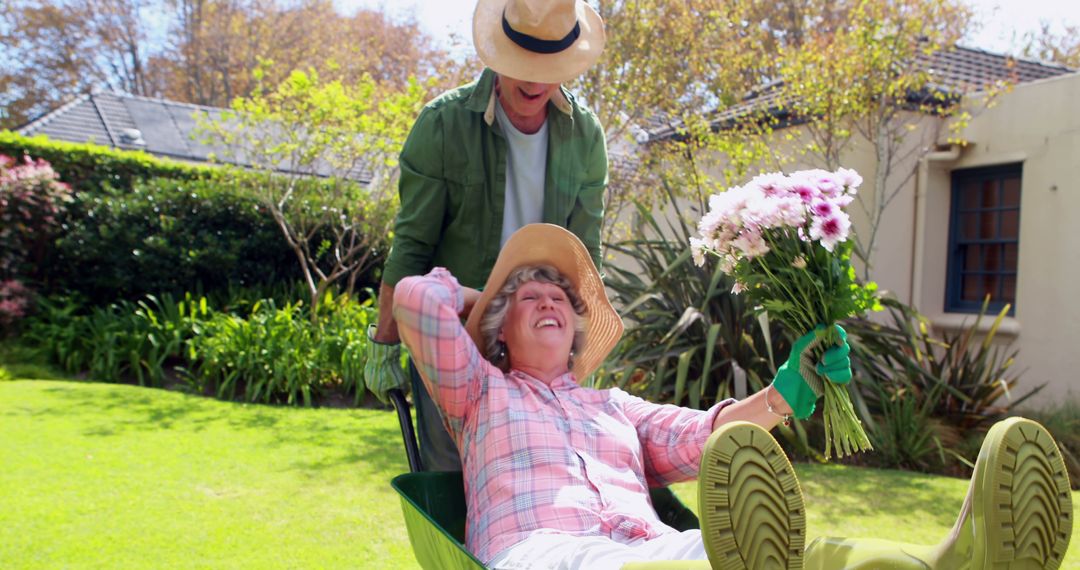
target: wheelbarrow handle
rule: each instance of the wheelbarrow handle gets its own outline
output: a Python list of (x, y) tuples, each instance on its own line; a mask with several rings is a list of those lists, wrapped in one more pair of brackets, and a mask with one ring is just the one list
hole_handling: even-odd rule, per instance
[(389, 398), (397, 413), (410, 470), (415, 473), (425, 471), (419, 451), (410, 411), (411, 407), (405, 396), (404, 392), (399, 388), (393, 388), (388, 391)]

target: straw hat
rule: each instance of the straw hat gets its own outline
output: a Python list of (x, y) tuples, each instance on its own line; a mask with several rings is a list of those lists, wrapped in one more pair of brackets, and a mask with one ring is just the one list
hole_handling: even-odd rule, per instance
[(511, 272), (521, 266), (547, 264), (555, 268), (570, 281), (586, 306), (586, 313), (580, 317), (585, 320), (585, 344), (575, 356), (573, 372), (578, 380), (585, 378), (596, 370), (621, 338), (623, 327), (621, 319), (609, 301), (600, 276), (589, 253), (577, 236), (562, 227), (551, 224), (529, 224), (512, 234), (502, 249), (479, 298), (472, 309), (466, 324), (467, 331), (477, 346), (483, 346), (480, 331), (480, 322), (492, 299), (502, 288)]
[(603, 50), (605, 39), (603, 23), (598, 13), (583, 0), (479, 0), (474, 13), (473, 28), (474, 47), (483, 63), (498, 73), (518, 80), (552, 84), (567, 82), (579, 76), (596, 62)]

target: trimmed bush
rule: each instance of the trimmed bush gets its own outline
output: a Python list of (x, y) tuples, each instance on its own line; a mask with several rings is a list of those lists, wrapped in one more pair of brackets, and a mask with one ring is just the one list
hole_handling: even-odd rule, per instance
[(300, 278), (295, 257), (285, 243), (273, 219), (253, 198), (204, 180), (192, 181), (155, 179), (145, 182), (137, 181), (129, 191), (107, 190), (78, 194), (70, 208), (64, 235), (56, 241), (54, 260), (46, 269), (48, 291), (80, 294), (93, 304), (102, 305), (118, 299), (139, 298), (147, 294), (171, 293), (177, 295), (193, 290), (202, 292), (247, 285), (294, 281)]
[(0, 154), (6, 154), (20, 160), (24, 155), (48, 161), (63, 181), (71, 185), (76, 192), (91, 191), (108, 186), (115, 188), (129, 188), (137, 180), (153, 178), (168, 178), (186, 180), (210, 178), (217, 169), (211, 166), (190, 164), (158, 158), (145, 152), (120, 150), (94, 144), (53, 141), (44, 136), (25, 137), (9, 131), (0, 131)]

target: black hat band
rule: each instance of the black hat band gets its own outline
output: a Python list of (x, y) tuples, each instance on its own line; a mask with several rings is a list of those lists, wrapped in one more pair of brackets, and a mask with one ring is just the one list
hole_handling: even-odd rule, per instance
[(508, 38), (516, 44), (524, 49), (535, 53), (546, 54), (552, 54), (561, 52), (573, 45), (580, 35), (580, 23), (576, 22), (574, 27), (564, 38), (557, 40), (543, 40), (514, 30), (506, 19), (504, 10), (502, 20), (502, 27), (505, 34)]

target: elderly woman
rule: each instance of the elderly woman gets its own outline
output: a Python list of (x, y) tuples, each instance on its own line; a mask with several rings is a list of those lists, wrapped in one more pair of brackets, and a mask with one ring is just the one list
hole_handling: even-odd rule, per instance
[[(679, 532), (661, 523), (649, 502), (648, 488), (697, 478), (707, 440), (717, 428), (731, 422), (750, 422), (769, 430), (796, 410), (801, 417), (813, 411), (814, 398), (799, 376), (787, 364), (773, 386), (741, 401), (725, 400), (704, 411), (650, 403), (617, 389), (595, 390), (577, 384), (596, 369), (622, 335), (622, 322), (608, 301), (601, 279), (584, 246), (573, 234), (557, 226), (536, 223), (515, 232), (501, 251), (483, 293), (463, 289), (447, 271), (437, 268), (425, 276), (404, 279), (395, 287), (394, 312), (402, 336), (460, 451), (468, 506), (466, 547), (492, 568), (618, 568), (627, 562), (666, 559), (706, 559), (706, 548), (715, 556), (725, 555), (724, 527), (717, 529), (718, 539), (706, 545), (699, 530)], [(798, 531), (802, 521), (801, 494), (785, 456), (768, 434), (753, 441), (731, 444), (752, 448), (763, 467), (788, 475), (777, 478), (781, 488), (764, 493), (777, 525)], [(833, 374), (850, 376), (845, 345), (828, 354)], [(801, 555), (802, 543), (763, 549), (782, 558)], [(719, 454), (715, 463), (721, 472), (731, 450)], [(703, 516), (706, 533), (715, 519)], [(462, 314), (470, 315), (464, 327), (459, 319)]]

